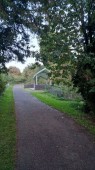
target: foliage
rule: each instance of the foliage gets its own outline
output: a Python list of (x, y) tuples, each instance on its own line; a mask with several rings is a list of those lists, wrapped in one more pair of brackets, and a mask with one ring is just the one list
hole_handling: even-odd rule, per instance
[(8, 73), (6, 78), (8, 83), (15, 84), (21, 83), (22, 82), (22, 78), (21, 73), (19, 68), (12, 66), (10, 66), (8, 70)]
[(53, 80), (55, 79), (54, 78), (58, 77), (57, 81), (58, 83), (61, 81), (69, 82), (69, 80), (68, 75), (73, 76), (73, 80), (74, 84), (78, 87), (89, 109), (90, 110), (95, 113), (95, 108), (94, 104), (95, 100), (95, 66), (95, 31), (95, 1), (91, 0), (75, 0), (77, 1), (71, 0), (67, 0), (69, 1), (63, 0), (58, 0), (60, 1), (55, 0), (53, 1), (47, 1), (46, 5), (42, 0), (40, 3), (38, 12), (39, 11), (41, 11), (44, 18), (40, 24), (40, 45), (41, 47), (40, 54), (37, 53), (36, 56), (39, 59), (46, 65), (50, 67), (50, 68), (53, 73)]
[(5, 80), (4, 75), (1, 75), (0, 73), (0, 95), (4, 92), (6, 85), (7, 81)]
[[(34, 83), (34, 81), (33, 76), (39, 71), (44, 68), (44, 66), (37, 63), (33, 64), (32, 64), (26, 67), (23, 72), (22, 75), (26, 83)], [(43, 81), (43, 80), (42, 79), (42, 81)]]
[(30, 13), (31, 11), (29, 7), (29, 2), (28, 0), (22, 1), (24, 0), (17, 0), (19, 1), (13, 0), (1, 0), (0, 3), (0, 72), (4, 71), (5, 69), (5, 63), (11, 61), (9, 60), (13, 60), (17, 59), (19, 61), (24, 62), (24, 58), (28, 56), (29, 56), (29, 40), (30, 26), (31, 28), (30, 21), (31, 18), (31, 24), (32, 22), (32, 12), (30, 16)]
[(86, 112), (93, 111), (91, 112), (95, 112), (95, 57), (93, 55), (89, 54), (89, 56), (87, 53), (87, 56), (81, 56), (81, 59), (78, 60), (78, 64), (76, 73), (74, 77), (73, 78), (73, 79), (75, 86), (79, 87), (79, 93), (80, 91), (85, 101), (85, 108)]
[(0, 97), (0, 170), (13, 170), (15, 165), (14, 162), (15, 154), (16, 138), (16, 133), (15, 124), (16, 126), (14, 111), (14, 103), (13, 96), (12, 87), (7, 87), (3, 95), (1, 96)]
[[(74, 70), (74, 60), (73, 60), (75, 52), (72, 50), (74, 50), (73, 46), (77, 40), (77, 30), (75, 31), (74, 29), (70, 34), (70, 30), (72, 26), (72, 20), (70, 20), (70, 16), (68, 14), (68, 3), (65, 1), (58, 1), (54, 0), (52, 3), (52, 1), (48, 1), (47, 4), (43, 4), (43, 15), (45, 16), (44, 23), (42, 21), (42, 29), (40, 32), (40, 50), (40, 54), (36, 53), (36, 58), (40, 59), (51, 71), (51, 75), (50, 75), (53, 82), (58, 84), (63, 82), (64, 84), (68, 84), (70, 85), (71, 78), (71, 74)], [(74, 40), (72, 45), (72, 38)], [(73, 65), (72, 62), (72, 60), (73, 61)]]
[(45, 90), (51, 94), (58, 97), (61, 101), (62, 99), (69, 100), (79, 100), (77, 101), (82, 100), (82, 96), (81, 95), (77, 93), (77, 88), (74, 88), (70, 86), (62, 86), (64, 85), (60, 86), (56, 85), (50, 86), (52, 85), (46, 85), (46, 86)]
[(16, 67), (10, 66), (8, 70), (9, 75), (10, 74), (13, 74), (13, 76), (17, 76), (21, 75), (20, 69)]

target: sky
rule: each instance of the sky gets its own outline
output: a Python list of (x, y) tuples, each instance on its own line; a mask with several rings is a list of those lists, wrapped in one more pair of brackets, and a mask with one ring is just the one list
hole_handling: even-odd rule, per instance
[(6, 64), (6, 67), (9, 68), (10, 66), (14, 66), (20, 69), (21, 72), (23, 72), (24, 68), (33, 63), (35, 63), (35, 59), (31, 57), (27, 58), (25, 63), (24, 64), (20, 63), (22, 62), (12, 61)]
[[(31, 55), (31, 57), (29, 57), (26, 59), (24, 64), (20, 63), (22, 62), (12, 61), (6, 64), (6, 67), (9, 68), (10, 66), (14, 66), (20, 69), (21, 72), (23, 72), (24, 68), (33, 63), (35, 63), (35, 57), (34, 59)], [(39, 50), (39, 46), (36, 36), (32, 36), (31, 39), (31, 47), (32, 45), (36, 47), (33, 48), (32, 46), (31, 49), (33, 49), (35, 51)]]

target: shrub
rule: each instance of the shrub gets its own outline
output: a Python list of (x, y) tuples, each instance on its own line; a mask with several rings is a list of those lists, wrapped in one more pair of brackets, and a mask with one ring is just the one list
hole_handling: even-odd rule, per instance
[(0, 96), (2, 94), (5, 89), (6, 85), (6, 82), (3, 78), (1, 74), (0, 76)]

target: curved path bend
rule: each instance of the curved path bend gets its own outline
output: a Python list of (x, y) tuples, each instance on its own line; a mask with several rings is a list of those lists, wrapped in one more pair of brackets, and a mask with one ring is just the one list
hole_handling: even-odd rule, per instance
[(95, 170), (95, 142), (92, 136), (87, 133), (83, 128), (79, 126), (71, 119), (67, 117), (62, 113), (44, 104), (38, 100), (34, 97), (32, 97), (29, 93), (24, 91), (20, 86), (15, 86), (14, 89), (15, 108), (17, 123), (17, 142), (16, 165), (16, 170)]

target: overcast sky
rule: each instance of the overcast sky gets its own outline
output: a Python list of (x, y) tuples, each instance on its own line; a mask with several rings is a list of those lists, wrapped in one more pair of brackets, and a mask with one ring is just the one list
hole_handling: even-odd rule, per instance
[(14, 66), (20, 69), (21, 73), (24, 69), (24, 68), (30, 64), (35, 63), (35, 59), (31, 57), (32, 58), (27, 58), (25, 63), (23, 65), (21, 62), (13, 61), (6, 64), (7, 68), (11, 67), (9, 66)]
[[(22, 62), (12, 61), (6, 64), (6, 67), (9, 68), (10, 66), (14, 66), (19, 68), (21, 72), (25, 69), (24, 68), (30, 64), (35, 63), (35, 59), (31, 56), (32, 57), (27, 58), (25, 63), (24, 64), (20, 63)], [(36, 36), (32, 36), (31, 39), (31, 45), (35, 46), (35, 48), (31, 47), (31, 49), (33, 49), (35, 51), (39, 50), (39, 47), (38, 42)]]

